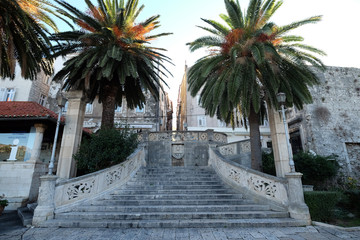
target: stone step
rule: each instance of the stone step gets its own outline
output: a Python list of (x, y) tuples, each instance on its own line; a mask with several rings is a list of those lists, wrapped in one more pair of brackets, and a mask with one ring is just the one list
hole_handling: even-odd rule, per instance
[(180, 200), (189, 199), (193, 200), (198, 199), (240, 199), (244, 196), (241, 194), (153, 194), (129, 195), (112, 194), (105, 197), (102, 199), (111, 200), (145, 200), (158, 199), (165, 200), (176, 199)]
[(124, 213), (129, 212), (127, 213), (136, 212), (205, 212), (209, 211), (214, 212), (221, 212), (228, 211), (226, 212), (247, 211), (270, 211), (269, 205), (250, 204), (238, 205), (202, 205), (182, 205), (184, 206), (179, 205), (159, 206), (122, 206), (114, 205), (110, 206), (106, 206), (102, 205), (93, 205), (89, 206), (87, 205), (78, 206), (71, 210), (71, 212), (75, 211), (76, 212), (119, 212)]
[(95, 200), (89, 205), (98, 205), (102, 204), (108, 206), (112, 205), (135, 206), (158, 205), (237, 205), (241, 204), (252, 203), (252, 201), (245, 199), (200, 199), (202, 200), (196, 199), (191, 199), (193, 200), (185, 199), (186, 200), (181, 199), (165, 200), (167, 199), (147, 200), (111, 200), (104, 199), (100, 200)]
[(216, 190), (223, 189), (227, 189), (222, 185), (218, 184), (216, 185), (145, 185), (147, 186), (141, 185), (126, 185), (125, 187), (126, 189), (135, 190), (139, 189), (148, 190), (171, 190), (190, 189), (194, 190), (197, 189), (218, 189)]
[(289, 217), (289, 214), (285, 212), (263, 211), (252, 211), (230, 212), (195, 212), (197, 213), (189, 212), (180, 213), (178, 212), (163, 212), (155, 213), (157, 212), (148, 213), (138, 212), (124, 213), (102, 212), (75, 212), (58, 214), (56, 219), (67, 219), (72, 221), (81, 220), (166, 220), (170, 219), (177, 220), (181, 220), (188, 219), (186, 220), (197, 219), (242, 219), (265, 218), (284, 218)]
[(169, 177), (165, 176), (136, 176), (132, 181), (136, 180), (143, 181), (162, 181), (166, 182), (177, 181), (218, 181), (220, 180), (216, 177), (212, 176), (207, 176), (205, 177), (201, 176), (197, 176), (181, 177), (175, 176)]
[(214, 181), (216, 180), (210, 181), (170, 181), (172, 182), (164, 181), (142, 181), (134, 179), (127, 183), (128, 186), (136, 185), (140, 185), (143, 186), (143, 185), (147, 186), (160, 185), (165, 186), (169, 186), (188, 185), (219, 185), (219, 181)]
[(148, 195), (157, 194), (226, 194), (237, 193), (229, 189), (222, 188), (220, 189), (185, 189), (165, 190), (146, 190), (140, 189), (136, 190), (126, 189), (117, 190), (113, 191), (114, 192), (109, 195), (128, 195), (132, 194), (137, 195), (144, 194)]
[(170, 169), (162, 168), (156, 168), (152, 169), (148, 169), (144, 170), (140, 169), (137, 174), (156, 174), (154, 175), (163, 174), (172, 174), (177, 175), (196, 174), (208, 174), (215, 173), (215, 171), (214, 170), (204, 169), (189, 169), (185, 168), (179, 169), (168, 168)]
[(306, 221), (292, 219), (290, 218), (269, 218), (263, 219), (203, 219), (181, 220), (114, 220), (110, 221), (102, 220), (77, 220), (70, 221), (67, 219), (55, 219), (49, 220), (41, 224), (41, 227), (57, 227), (80, 228), (223, 228), (242, 227), (246, 228), (275, 227), (287, 227), (304, 226), (306, 225)]

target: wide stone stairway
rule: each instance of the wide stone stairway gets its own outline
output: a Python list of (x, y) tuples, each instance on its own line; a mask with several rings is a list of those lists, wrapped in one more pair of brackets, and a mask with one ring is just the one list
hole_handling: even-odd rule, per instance
[(90, 200), (67, 211), (55, 214), (55, 219), (44, 222), (42, 227), (98, 227), (119, 228), (140, 227), (144, 228), (153, 227), (263, 227), (296, 226), (305, 225), (303, 221), (291, 219), (287, 211), (272, 211), (269, 205), (256, 204), (221, 181), (211, 167), (175, 167), (147, 168), (143, 167), (137, 173), (127, 184), (104, 195), (94, 200)]

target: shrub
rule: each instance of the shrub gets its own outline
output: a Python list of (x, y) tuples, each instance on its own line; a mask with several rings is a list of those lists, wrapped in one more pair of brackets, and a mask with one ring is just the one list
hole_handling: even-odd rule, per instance
[(356, 216), (360, 216), (360, 204), (359, 206), (360, 200), (360, 191), (358, 190), (347, 190), (349, 191), (344, 191), (341, 199), (340, 200), (338, 205), (342, 208), (356, 215)]
[[(326, 157), (318, 155), (313, 155), (309, 153), (301, 152), (294, 155), (294, 159), (296, 171), (303, 173), (302, 182), (306, 185), (320, 185), (329, 179), (336, 176), (339, 166), (336, 160), (334, 160), (334, 156), (328, 156)], [(263, 169), (264, 173), (270, 174), (275, 176), (276, 174), (273, 152), (267, 153), (263, 152), (262, 157)]]
[(276, 176), (275, 164), (274, 159), (273, 152), (268, 153), (266, 152), (262, 152), (262, 160), (263, 172), (271, 175)]
[(6, 207), (7, 205), (8, 207), (8, 201), (9, 200), (5, 199), (5, 195), (3, 194), (4, 195), (0, 195), (0, 206)]
[(317, 221), (324, 221), (326, 222), (330, 220), (333, 216), (335, 206), (338, 202), (340, 199), (341, 193), (339, 192), (333, 192), (317, 191), (313, 191), (311, 192), (304, 192), (304, 195), (305, 201), (309, 209), (311, 216), (312, 220)]
[(314, 185), (318, 185), (322, 183), (331, 178), (336, 176), (339, 166), (336, 160), (334, 160), (334, 156), (326, 156), (326, 157), (305, 152), (302, 152), (295, 155), (294, 156), (295, 167), (297, 172), (303, 173), (303, 177), (302, 180), (303, 184)]
[(81, 175), (93, 172), (112, 166), (125, 161), (128, 156), (136, 149), (138, 144), (137, 139), (137, 134), (129, 131), (129, 129), (119, 130), (114, 128), (112, 129), (99, 130), (97, 133), (91, 135), (89, 139), (84, 139), (84, 141), (81, 145), (79, 151), (74, 156), (74, 158), (77, 162), (78, 171), (79, 175)]

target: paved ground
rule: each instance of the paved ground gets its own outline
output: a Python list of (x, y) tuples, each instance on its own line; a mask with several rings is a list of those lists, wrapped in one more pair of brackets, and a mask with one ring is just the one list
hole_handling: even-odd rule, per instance
[(315, 226), (286, 228), (201, 228), (169, 229), (120, 229), (72, 228), (26, 228), (21, 226), (18, 221), (11, 220), (17, 214), (13, 213), (5, 213), (0, 218), (0, 240), (89, 240), (167, 240), (316, 240), (329, 239), (333, 240), (338, 239), (360, 239), (360, 231), (350, 231), (340, 230), (333, 228)]

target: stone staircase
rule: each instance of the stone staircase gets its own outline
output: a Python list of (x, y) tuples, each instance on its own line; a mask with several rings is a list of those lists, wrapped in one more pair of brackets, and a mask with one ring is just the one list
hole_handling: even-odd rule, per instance
[(136, 175), (126, 185), (107, 194), (97, 199), (86, 202), (67, 211), (55, 214), (55, 219), (44, 222), (41, 226), (46, 227), (92, 227), (125, 228), (137, 227), (141, 228), (156, 227), (258, 227), (303, 226), (305, 222), (289, 218), (288, 211), (272, 211), (269, 205), (256, 204), (235, 191), (220, 180), (213, 169), (209, 167), (163, 167), (161, 168), (141, 168)]

